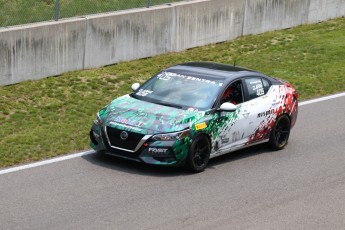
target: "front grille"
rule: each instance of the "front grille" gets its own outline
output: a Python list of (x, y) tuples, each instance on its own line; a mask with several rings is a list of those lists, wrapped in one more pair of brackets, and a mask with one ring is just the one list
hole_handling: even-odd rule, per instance
[(129, 152), (118, 149), (113, 148), (109, 146), (108, 142), (106, 141), (104, 144), (107, 151), (106, 154), (117, 156), (133, 159), (137, 161), (138, 161), (140, 153), (140, 151), (134, 152)]
[(121, 130), (114, 128), (108, 127), (106, 128), (107, 132), (107, 135), (109, 139), (110, 145), (119, 148), (134, 151), (136, 147), (141, 140), (145, 135), (144, 134), (140, 134), (128, 131), (125, 131), (128, 133), (128, 137), (126, 140), (122, 140), (120, 137), (121, 132), (123, 132), (123, 130)]

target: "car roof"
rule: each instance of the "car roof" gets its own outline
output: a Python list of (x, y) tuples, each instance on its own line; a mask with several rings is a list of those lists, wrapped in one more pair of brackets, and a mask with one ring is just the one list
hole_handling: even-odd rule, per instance
[(219, 63), (211, 62), (187, 62), (189, 63), (184, 63), (173, 66), (164, 70), (169, 71), (181, 74), (192, 76), (201, 76), (209, 78), (219, 79), (223, 79), (226, 81), (230, 81), (248, 74), (249, 73), (254, 75), (261, 74), (256, 71), (248, 69), (241, 67), (228, 65)]
[(252, 72), (256, 72), (256, 71), (241, 67), (237, 66), (229, 65), (220, 63), (212, 62), (186, 62), (188, 63), (183, 63), (178, 65), (187, 66), (196, 67), (209, 69), (212, 70), (217, 70), (231, 72), (239, 72), (243, 71)]

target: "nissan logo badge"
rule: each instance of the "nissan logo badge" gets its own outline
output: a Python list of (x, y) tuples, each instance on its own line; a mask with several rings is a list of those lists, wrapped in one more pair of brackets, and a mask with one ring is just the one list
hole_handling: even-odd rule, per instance
[(128, 133), (126, 131), (122, 131), (120, 134), (120, 138), (123, 140), (126, 140), (128, 137)]

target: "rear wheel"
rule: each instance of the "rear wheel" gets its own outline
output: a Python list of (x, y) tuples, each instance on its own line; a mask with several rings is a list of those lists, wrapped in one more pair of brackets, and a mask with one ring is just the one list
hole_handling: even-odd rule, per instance
[(206, 167), (209, 161), (211, 146), (209, 139), (204, 135), (200, 135), (195, 138), (189, 150), (189, 151), (186, 164), (187, 169), (193, 172), (203, 172)]
[(282, 149), (287, 145), (289, 137), (291, 127), (290, 120), (287, 115), (284, 114), (279, 117), (278, 118), (275, 123), (271, 132), (269, 143), (272, 148), (276, 150), (278, 150)]

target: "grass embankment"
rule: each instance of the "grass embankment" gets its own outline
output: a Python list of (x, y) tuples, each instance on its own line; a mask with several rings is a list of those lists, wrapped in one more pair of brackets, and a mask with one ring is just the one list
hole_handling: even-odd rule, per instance
[[(55, 4), (56, 0), (17, 0), (13, 1), (5, 0), (0, 0), (0, 27), (37, 22), (42, 21), (53, 20), (55, 13)], [(59, 0), (60, 5), (59, 18), (75, 17), (76, 16), (91, 14), (135, 8), (146, 7), (147, 3), (147, 0), (133, 0), (129, 1), (119, 0), (104, 0), (100, 1), (90, 0)], [(151, 6), (166, 3), (179, 1), (177, 0), (150, 0)]]
[(88, 149), (89, 138), (88, 133), (97, 111), (110, 102), (113, 98), (130, 92), (130, 85), (134, 82), (142, 82), (163, 68), (182, 62), (195, 61), (212, 61), (232, 64), (236, 60), (237, 65), (255, 69), (264, 73), (290, 81), (297, 89), (302, 100), (345, 90), (345, 18), (312, 25), (304, 25), (292, 29), (266, 33), (260, 35), (243, 37), (232, 41), (195, 48), (179, 53), (171, 53), (145, 59), (122, 63), (98, 69), (71, 72), (58, 76), (36, 81), (30, 81), (10, 86), (0, 87), (0, 167), (6, 167), (16, 164), (33, 161), (82, 150)]

